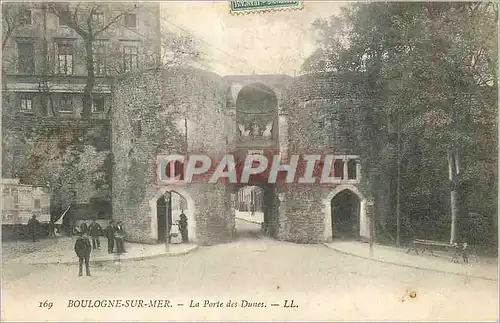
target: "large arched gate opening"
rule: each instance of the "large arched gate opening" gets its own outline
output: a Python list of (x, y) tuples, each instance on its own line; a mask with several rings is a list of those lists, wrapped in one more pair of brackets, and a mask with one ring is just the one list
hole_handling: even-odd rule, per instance
[[(239, 92), (236, 99), (236, 128), (238, 132), (236, 139), (236, 159), (239, 164), (243, 163), (247, 156), (253, 154), (265, 155), (268, 160), (268, 168), (269, 170), (272, 158), (277, 152), (279, 135), (278, 130), (278, 99), (274, 91), (268, 85), (258, 82), (245, 85)], [(234, 228), (236, 237), (247, 236), (268, 236), (277, 238), (278, 232), (278, 201), (275, 184), (269, 184), (265, 173), (250, 176), (247, 184), (233, 185), (232, 193), (233, 207), (235, 217)]]
[(235, 186), (232, 195), (232, 206), (234, 217), (234, 233), (236, 238), (258, 238), (266, 236), (277, 238), (278, 232), (279, 215), (278, 211), (279, 203), (277, 198), (275, 184), (262, 184)]

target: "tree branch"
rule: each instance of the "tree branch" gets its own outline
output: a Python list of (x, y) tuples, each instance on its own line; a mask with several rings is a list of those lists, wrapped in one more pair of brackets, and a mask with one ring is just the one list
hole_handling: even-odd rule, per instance
[(2, 42), (2, 51), (3, 51), (7, 43), (7, 42), (14, 30), (14, 28), (8, 28), (6, 33), (5, 34), (4, 38)]
[[(78, 2), (74, 10), (72, 17), (72, 19), (75, 25), (78, 25), (78, 10), (80, 6), (80, 2), (79, 4)], [(68, 9), (68, 14), (69, 12), (69, 7)]]
[[(6, 8), (5, 12), (2, 12), (2, 17), (5, 22), (7, 26), (6, 31), (4, 37), (2, 41), (2, 52), (5, 47), (7, 43), (8, 40), (13, 32), (17, 27), (19, 22), (19, 12), (15, 15), (13, 15), (12, 21), (8, 19), (10, 15), (11, 17), (11, 13), (8, 12), (8, 8)], [(5, 7), (9, 4), (4, 4)]]
[[(49, 3), (48, 6), (51, 11), (60, 19), (76, 32), (79, 36), (86, 37), (87, 35), (87, 31), (77, 24), (77, 22), (72, 19), (69, 8), (62, 8), (62, 5), (54, 3)], [(79, 6), (79, 4), (78, 4), (76, 9), (75, 10), (75, 16), (73, 17), (76, 17), (76, 11)]]

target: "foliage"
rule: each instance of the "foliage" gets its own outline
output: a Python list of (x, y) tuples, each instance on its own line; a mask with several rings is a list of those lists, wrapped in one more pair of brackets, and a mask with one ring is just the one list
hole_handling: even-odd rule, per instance
[(354, 4), (345, 8), (340, 15), (313, 23), (319, 34), (318, 49), (304, 63), (303, 70), (310, 73), (326, 71), (335, 71), (347, 100), (357, 101), (361, 108), (358, 118), (358, 138), (362, 153), (364, 176), (372, 192), (380, 190), (381, 178), (389, 178), (391, 185), (391, 198), (390, 219), (394, 219), (395, 210), (397, 139), (400, 134), (401, 186), (401, 208), (404, 235), (423, 235), (444, 239), (449, 229), (450, 209), (449, 205), (448, 152), (453, 149), (458, 152), (460, 164), (459, 183), (462, 213), (479, 212), (491, 218), (496, 218), (497, 194), (497, 139), (496, 128), (497, 84), (497, 9), (493, 3), (386, 3)]
[[(68, 121), (56, 123), (42, 123), (33, 129), (33, 133), (25, 139), (25, 145), (24, 149), (27, 153), (20, 158), (19, 175), (21, 182), (27, 184), (49, 186), (52, 194), (51, 208), (53, 214), (58, 215), (69, 205), (76, 202), (72, 192), (77, 191), (84, 196), (89, 195), (95, 199), (111, 201), (111, 170), (112, 166), (111, 153), (101, 150), (99, 137), (103, 135), (109, 138), (109, 133), (104, 133), (103, 124), (90, 122)], [(90, 189), (83, 189), (81, 185), (88, 186), (88, 181), (95, 186)]]
[(164, 30), (161, 36), (162, 58), (162, 64), (167, 67), (180, 67), (189, 65), (193, 65), (196, 67), (198, 65), (205, 66), (210, 60), (202, 45), (195, 40), (191, 35), (184, 33), (178, 34)]

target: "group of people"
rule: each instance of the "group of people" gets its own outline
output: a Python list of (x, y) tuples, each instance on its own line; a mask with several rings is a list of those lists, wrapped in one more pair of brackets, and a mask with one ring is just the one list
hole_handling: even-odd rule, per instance
[[(90, 274), (89, 261), (92, 250), (101, 249), (100, 240), (100, 236), (103, 235), (103, 230), (100, 224), (94, 219), (89, 225), (84, 220), (76, 230), (78, 237), (74, 246), (74, 250), (79, 260), (79, 276), (82, 276), (83, 263), (85, 265), (87, 276), (91, 276)], [(125, 233), (123, 223), (120, 221), (116, 222), (111, 220), (104, 231), (104, 235), (107, 239), (107, 245), (108, 253), (113, 253), (116, 244), (116, 254), (126, 253), (124, 241)], [(178, 223), (182, 242), (188, 242), (188, 224), (187, 217), (182, 210)], [(37, 240), (40, 227), (40, 222), (36, 219), (36, 215), (34, 213), (32, 217), (28, 222), (27, 226), (34, 242)]]
[[(111, 220), (107, 226), (104, 231), (104, 235), (107, 239), (108, 243), (108, 253), (113, 253), (116, 244), (116, 252), (119, 254), (126, 252), (124, 244), (124, 235), (125, 237), (124, 227), (122, 221), (114, 222), (116, 221)], [(94, 219), (91, 224), (87, 225), (86, 221), (82, 222), (79, 228), (79, 234), (83, 236), (83, 235), (87, 234), (91, 237), (92, 241), (92, 250), (101, 249), (100, 242), (100, 236), (103, 235), (103, 230), (100, 224)]]
[(464, 263), (468, 264), (469, 260), (469, 254), (470, 252), (468, 244), (466, 243), (459, 244), (455, 242), (453, 246), (455, 250), (452, 260), (453, 262), (457, 263), (459, 258), (461, 257), (462, 258)]
[[(89, 261), (92, 250), (101, 249), (100, 242), (100, 237), (103, 232), (101, 225), (94, 219), (91, 224), (87, 225), (86, 221), (82, 222), (78, 231), (78, 237), (75, 243), (74, 250), (79, 260), (79, 276), (82, 276), (82, 271), (83, 263), (85, 263), (86, 271), (87, 276), (91, 276), (90, 274)], [(113, 253), (115, 244), (116, 244), (116, 253), (118, 254), (125, 253), (124, 239), (125, 235), (123, 223), (119, 221), (115, 223), (112, 219), (104, 231), (104, 235), (106, 236), (108, 244), (108, 253)], [(90, 241), (89, 236), (92, 238), (92, 244)]]

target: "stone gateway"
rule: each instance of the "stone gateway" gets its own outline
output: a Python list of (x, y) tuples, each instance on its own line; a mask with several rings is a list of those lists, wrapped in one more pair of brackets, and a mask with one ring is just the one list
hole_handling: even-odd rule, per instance
[[(335, 155), (334, 172), (336, 176), (333, 184), (318, 186), (313, 184), (252, 182), (247, 184), (261, 186), (264, 191), (264, 226), (271, 236), (277, 239), (302, 243), (318, 243), (331, 240), (334, 235), (348, 235), (358, 239), (368, 239), (369, 233), (365, 209), (367, 193), (361, 187), (361, 168), (357, 147), (347, 145), (341, 130), (344, 126), (339, 118), (327, 119), (325, 110), (337, 105), (337, 92), (331, 85), (332, 75), (307, 75), (294, 78), (284, 75), (219, 76), (201, 69), (152, 69), (123, 76), (114, 83), (112, 94), (112, 150), (114, 158), (112, 199), (114, 219), (124, 222), (129, 242), (158, 243), (165, 235), (158, 201), (174, 192), (185, 199), (184, 212), (187, 217), (190, 242), (202, 245), (211, 245), (231, 241), (234, 237), (234, 215), (231, 204), (231, 194), (246, 184), (232, 184), (202, 182), (166, 185), (159, 183), (157, 177), (157, 156), (200, 154), (218, 160), (227, 154), (232, 154), (244, 160), (247, 155), (262, 152), (279, 156), (285, 165), (290, 155), (319, 154)], [(331, 128), (338, 136), (331, 137)]]

